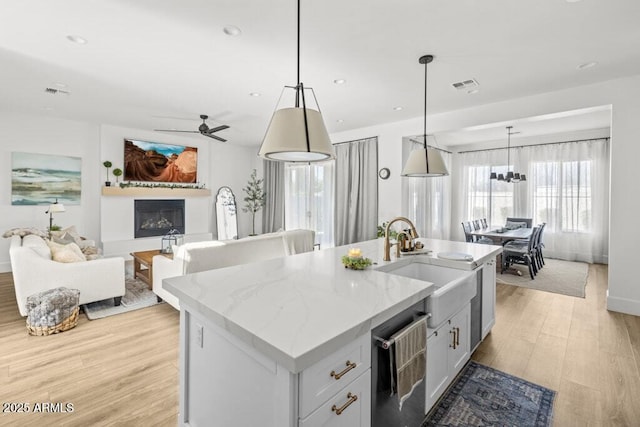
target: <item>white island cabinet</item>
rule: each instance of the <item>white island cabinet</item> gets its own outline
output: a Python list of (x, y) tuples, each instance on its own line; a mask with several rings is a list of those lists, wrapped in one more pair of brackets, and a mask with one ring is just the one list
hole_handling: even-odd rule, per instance
[[(363, 271), (345, 269), (339, 260), (350, 247), (339, 247), (277, 259), (187, 275), (163, 280), (163, 287), (179, 298), (181, 310), (180, 356), (180, 426), (259, 426), (263, 427), (330, 426), (368, 427), (371, 423), (371, 368), (372, 329), (430, 296), (435, 287), (429, 282), (376, 271), (376, 265)], [(464, 251), (474, 255), (474, 262), (457, 262), (456, 268), (475, 270), (494, 255), (500, 248), (456, 242), (424, 239), (425, 246), (435, 251)], [(350, 245), (357, 247), (378, 266), (384, 265), (382, 239)], [(433, 255), (418, 255), (433, 263), (448, 266), (452, 262)]]

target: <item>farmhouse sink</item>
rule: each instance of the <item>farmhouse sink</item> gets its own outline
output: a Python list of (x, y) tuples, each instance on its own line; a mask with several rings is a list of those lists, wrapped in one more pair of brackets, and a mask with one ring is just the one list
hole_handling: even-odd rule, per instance
[(428, 326), (434, 328), (465, 306), (476, 294), (476, 271), (459, 270), (421, 262), (417, 258), (409, 262), (397, 262), (379, 267), (378, 271), (433, 283), (436, 291), (427, 298), (427, 311), (432, 315), (428, 320)]

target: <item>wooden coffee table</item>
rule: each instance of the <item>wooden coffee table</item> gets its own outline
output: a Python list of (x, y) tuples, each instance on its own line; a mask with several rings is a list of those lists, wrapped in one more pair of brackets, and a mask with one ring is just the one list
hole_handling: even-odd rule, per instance
[(163, 253), (159, 250), (150, 250), (146, 251), (134, 252), (130, 254), (133, 258), (134, 273), (134, 277), (139, 279), (147, 284), (151, 291), (153, 287), (153, 257), (157, 255), (163, 255), (169, 258), (173, 257), (173, 253)]

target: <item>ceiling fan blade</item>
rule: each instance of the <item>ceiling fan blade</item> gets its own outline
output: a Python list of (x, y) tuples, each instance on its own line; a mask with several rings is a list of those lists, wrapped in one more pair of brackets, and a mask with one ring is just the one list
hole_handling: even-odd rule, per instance
[(227, 140), (212, 134), (203, 132), (202, 135), (218, 140), (222, 142), (226, 142)]
[(208, 129), (206, 132), (210, 134), (226, 129), (230, 128), (229, 127), (228, 125), (219, 125), (221, 126), (216, 126), (218, 127)]
[(154, 131), (167, 132), (171, 132), (190, 133), (201, 133), (198, 131), (192, 131), (180, 130), (162, 129), (154, 129)]

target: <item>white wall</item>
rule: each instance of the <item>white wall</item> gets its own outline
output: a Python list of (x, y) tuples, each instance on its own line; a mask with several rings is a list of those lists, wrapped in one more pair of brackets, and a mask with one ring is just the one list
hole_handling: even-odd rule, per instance
[[(213, 202), (218, 188), (224, 185), (230, 186), (236, 195), (240, 208), (244, 194), (241, 190), (249, 178), (252, 168), (262, 169), (256, 155), (257, 149), (235, 146), (231, 143), (223, 144), (201, 136), (186, 137), (134, 129), (22, 114), (0, 110), (0, 140), (2, 144), (1, 166), (5, 173), (0, 175), (0, 204), (3, 214), (0, 218), (0, 232), (16, 227), (35, 227), (45, 230), (48, 226), (47, 206), (11, 206), (11, 153), (15, 151), (73, 156), (82, 158), (82, 184), (81, 205), (65, 205), (66, 212), (55, 215), (54, 222), (63, 227), (74, 225), (82, 235), (100, 242), (106, 237), (106, 242), (115, 242), (129, 239), (129, 233), (133, 236), (133, 225), (128, 225), (129, 215), (133, 215), (133, 198), (115, 197), (101, 197), (101, 189), (106, 178), (106, 170), (102, 164), (103, 160), (111, 160), (113, 167), (123, 167), (123, 138), (128, 138), (197, 146), (199, 153), (199, 179), (213, 194), (209, 197), (189, 198), (186, 202), (190, 233), (209, 233), (215, 231)], [(0, 272), (10, 272), (9, 239), (0, 239)], [(247, 236), (250, 232), (250, 216), (239, 211), (239, 236)], [(138, 242), (136, 250), (148, 243)], [(118, 254), (124, 255), (128, 252), (120, 248)], [(153, 247), (159, 247), (159, 243), (153, 242)], [(111, 182), (116, 181), (110, 173)]]
[[(74, 225), (85, 236), (96, 239), (99, 233), (99, 220), (97, 215), (100, 198), (97, 184), (100, 170), (98, 166), (99, 126), (95, 124), (13, 113), (0, 111), (0, 138), (1, 144), (0, 167), (3, 172), (0, 176), (0, 205), (2, 212), (0, 216), (0, 232), (16, 227), (34, 227), (46, 230), (49, 225), (49, 215), (45, 213), (47, 206), (11, 206), (11, 152), (23, 152), (81, 157), (82, 161), (81, 168), (81, 205), (65, 205), (66, 212), (54, 215), (54, 223), (63, 227)], [(10, 271), (10, 262), (8, 253), (9, 239), (0, 239), (0, 272)]]
[[(637, 160), (640, 156), (640, 75), (601, 83), (511, 100), (433, 116), (429, 118), (430, 127), (429, 132), (435, 133), (495, 122), (520, 119), (545, 114), (606, 105), (612, 105), (611, 150), (611, 182), (609, 262), (609, 285), (607, 306), (611, 310), (640, 315), (640, 291), (634, 266), (637, 249), (637, 233), (629, 232), (629, 228), (634, 226), (640, 207), (640, 186), (634, 185), (633, 174), (637, 167)], [(420, 119), (332, 134), (332, 141), (336, 142), (373, 136), (379, 136), (380, 168), (387, 162), (392, 172), (392, 177), (380, 186), (380, 217), (385, 220), (400, 213), (400, 162), (401, 150), (400, 143), (402, 136), (419, 134)]]
[[(104, 160), (110, 160), (114, 167), (123, 168), (124, 138), (198, 147), (198, 182), (204, 184), (213, 193), (208, 197), (155, 197), (151, 195), (143, 198), (156, 199), (185, 199), (186, 239), (197, 239), (207, 233), (213, 233), (216, 238), (215, 196), (219, 187), (228, 186), (233, 190), (239, 207), (244, 194), (241, 190), (248, 179), (254, 164), (255, 150), (218, 142), (200, 135), (189, 135), (153, 132), (143, 130), (104, 125), (100, 129), (101, 153), (100, 165)], [(133, 250), (146, 250), (160, 247), (160, 237), (140, 239), (134, 239), (134, 200), (142, 197), (120, 196), (103, 196), (101, 200), (101, 231), (100, 238), (103, 243), (105, 255), (114, 255), (125, 256)], [(238, 218), (239, 237), (250, 234), (250, 216), (240, 210)], [(106, 169), (101, 167), (101, 186), (106, 177)]]

